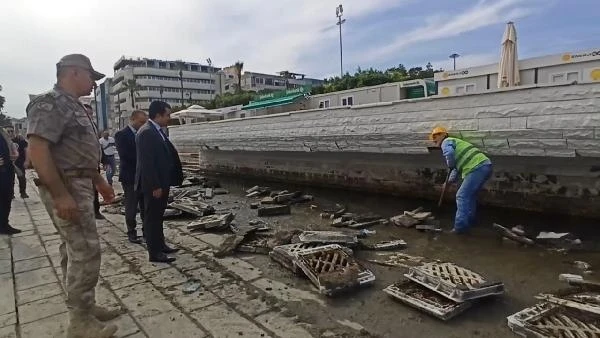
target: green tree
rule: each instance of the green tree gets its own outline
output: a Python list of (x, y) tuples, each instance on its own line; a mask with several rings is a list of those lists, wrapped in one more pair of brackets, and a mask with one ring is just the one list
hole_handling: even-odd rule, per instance
[[(5, 97), (1, 95), (0, 96), (0, 113), (1, 113), (4, 107), (5, 101)], [(2, 87), (0, 84), (0, 92), (2, 91)]]
[(241, 82), (242, 78), (242, 74), (244, 65), (244, 62), (238, 60), (234, 65), (234, 67), (237, 79), (237, 86), (236, 91), (237, 93), (241, 93), (242, 91)]
[(129, 79), (123, 82), (122, 87), (121, 89), (128, 92), (130, 96), (131, 100), (131, 104), (132, 108), (135, 108), (135, 97), (138, 91), (142, 90), (143, 88), (141, 85), (137, 84), (137, 82), (135, 78), (131, 79)]

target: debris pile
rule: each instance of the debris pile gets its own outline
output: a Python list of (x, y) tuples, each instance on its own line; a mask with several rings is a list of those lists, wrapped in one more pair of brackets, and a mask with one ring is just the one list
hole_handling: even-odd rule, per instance
[(304, 194), (303, 192), (299, 191), (290, 192), (287, 190), (278, 191), (272, 190), (268, 187), (254, 186), (246, 191), (246, 197), (251, 198), (260, 198), (259, 202), (253, 202), (250, 206), (251, 209), (257, 209), (258, 215), (259, 217), (283, 215), (289, 215), (291, 212), (290, 205), (308, 202), (314, 199), (312, 195)]
[(392, 297), (410, 306), (415, 307), (440, 319), (447, 320), (459, 314), (468, 308), (479, 299), (494, 295), (504, 294), (504, 286), (502, 282), (488, 280), (479, 274), (470, 270), (452, 263), (429, 262), (418, 266), (410, 267), (408, 272), (404, 275), (408, 280), (402, 280), (387, 287), (383, 291)]
[(439, 221), (435, 219), (432, 213), (433, 212), (425, 211), (423, 207), (420, 207), (416, 209), (411, 211), (404, 211), (404, 213), (390, 218), (391, 223), (397, 226), (402, 226), (408, 228), (414, 227), (418, 230), (425, 231), (429, 231), (440, 232), (442, 231), (439, 225)]
[(544, 293), (535, 297), (542, 302), (507, 317), (507, 323), (511, 330), (522, 337), (600, 337), (600, 283), (586, 280), (577, 275), (561, 274), (558, 279), (568, 282), (572, 287), (552, 293)]

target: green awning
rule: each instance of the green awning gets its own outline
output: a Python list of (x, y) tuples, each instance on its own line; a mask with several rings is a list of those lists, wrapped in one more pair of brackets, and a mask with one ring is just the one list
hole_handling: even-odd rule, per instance
[(298, 95), (289, 96), (278, 98), (267, 100), (257, 101), (251, 102), (247, 105), (242, 107), (242, 110), (246, 110), (253, 109), (263, 108), (279, 106), (293, 103), (297, 99), (304, 96), (304, 94), (296, 94)]

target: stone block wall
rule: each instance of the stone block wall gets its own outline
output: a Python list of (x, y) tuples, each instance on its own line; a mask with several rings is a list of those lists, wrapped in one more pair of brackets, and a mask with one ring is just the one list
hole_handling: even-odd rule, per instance
[(490, 155), (495, 165), (496, 176), (488, 186), (484, 201), (491, 204), (537, 210), (547, 210), (600, 217), (599, 199), (600, 182), (594, 169), (600, 155), (600, 84), (535, 87), (445, 98), (433, 98), (349, 107), (293, 112), (274, 115), (179, 126), (170, 129), (170, 138), (182, 152), (200, 151), (200, 165), (208, 170), (304, 182), (357, 188), (375, 191), (435, 198), (439, 187), (439, 179), (445, 177), (440, 153), (431, 154), (428, 132), (435, 126), (442, 125), (450, 129), (452, 134), (468, 140)]

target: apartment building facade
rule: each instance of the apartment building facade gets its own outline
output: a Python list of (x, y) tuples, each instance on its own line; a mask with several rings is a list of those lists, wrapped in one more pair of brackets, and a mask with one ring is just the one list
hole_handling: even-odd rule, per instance
[[(285, 71), (280, 72), (276, 75), (247, 71), (242, 72), (241, 84), (242, 90), (258, 92), (266, 90), (271, 91), (278, 91), (297, 88), (307, 86), (318, 86), (323, 84), (323, 80), (309, 78), (302, 74)], [(222, 92), (227, 92), (232, 93), (236, 90), (238, 83), (237, 73), (234, 66), (224, 67), (221, 74), (222, 80)]]
[[(200, 104), (210, 101), (219, 93), (221, 88), (220, 79), (216, 72), (218, 68), (193, 62), (175, 60), (175, 61), (144, 58), (136, 58), (122, 56), (114, 65), (114, 75), (112, 80), (113, 110), (120, 112), (121, 120), (126, 120), (134, 109), (147, 110), (151, 101), (162, 100), (173, 106)], [(137, 86), (133, 91), (127, 89), (127, 84), (134, 79)]]

